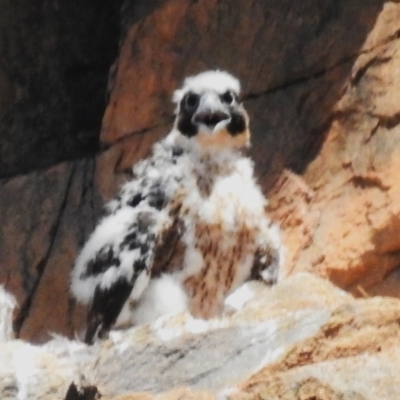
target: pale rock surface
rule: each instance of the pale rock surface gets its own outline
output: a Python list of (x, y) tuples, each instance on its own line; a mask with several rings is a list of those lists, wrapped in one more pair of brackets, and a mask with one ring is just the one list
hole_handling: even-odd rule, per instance
[[(327, 322), (322, 325), (315, 334), (286, 347), (283, 353), (274, 358), (266, 358), (258, 371), (238, 385), (215, 391), (195, 391), (188, 389), (178, 389), (153, 396), (141, 393), (117, 397), (116, 400), (131, 400), (138, 399), (149, 400), (202, 399), (247, 400), (253, 399), (284, 400), (397, 400), (400, 394), (400, 332), (399, 327), (400, 303), (397, 299), (379, 298), (354, 300), (345, 295), (329, 298), (329, 286), (319, 280), (309, 282), (313, 288), (317, 282), (326, 290), (325, 295), (321, 297), (321, 305), (330, 310)], [(285, 293), (294, 290), (292, 300), (296, 301), (296, 293), (304, 289), (299, 289), (298, 284), (305, 283), (306, 273), (288, 279), (288, 287), (284, 283), (281, 287)], [(306, 296), (301, 296), (297, 298), (301, 303)], [(252, 301), (246, 306), (252, 308)], [(279, 297), (282, 293), (274, 292)]]
[[(378, 394), (389, 400), (393, 399), (398, 378), (394, 371), (400, 366), (400, 300), (379, 298), (357, 300), (325, 281), (305, 273), (299, 273), (270, 289), (253, 283), (248, 290), (255, 294), (241, 308), (209, 321), (196, 320), (184, 313), (158, 319), (154, 324), (111, 333), (110, 338), (90, 346), (58, 337), (43, 346), (35, 346), (19, 340), (12, 340), (0, 346), (0, 399), (63, 399), (72, 381), (79, 387), (95, 386), (104, 399), (176, 399), (180, 398), (207, 399), (249, 399), (259, 395), (273, 399), (308, 399), (300, 393), (328, 393), (331, 397), (321, 395), (315, 399), (379, 399)], [(363, 379), (354, 379), (360, 373)]]
[[(314, 397), (319, 400), (338, 399), (398, 399), (400, 394), (400, 380), (398, 372), (400, 367), (400, 358), (399, 301), (382, 298), (353, 301), (337, 308), (333, 311), (329, 320), (314, 336), (298, 343), (290, 349), (278, 360), (264, 367), (225, 397), (231, 400), (253, 399), (257, 394), (269, 399), (305, 399)], [(309, 397), (305, 397), (306, 390)]]

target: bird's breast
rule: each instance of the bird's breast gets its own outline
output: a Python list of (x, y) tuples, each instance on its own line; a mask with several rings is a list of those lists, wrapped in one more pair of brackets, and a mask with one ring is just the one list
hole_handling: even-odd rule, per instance
[(225, 297), (247, 279), (250, 274), (256, 249), (256, 238), (259, 232), (260, 219), (265, 218), (264, 211), (264, 199), (259, 189), (252, 180), (250, 182), (238, 173), (234, 173), (228, 176), (217, 177), (207, 195), (199, 192), (198, 204), (194, 207), (183, 205), (186, 230), (183, 240), (186, 248), (182, 273), (183, 283), (189, 298), (190, 309), (193, 315), (204, 318), (209, 318), (218, 314)]

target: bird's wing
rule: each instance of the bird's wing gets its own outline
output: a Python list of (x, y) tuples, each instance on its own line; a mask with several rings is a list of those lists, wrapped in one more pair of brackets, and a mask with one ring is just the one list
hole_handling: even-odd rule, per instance
[(91, 345), (97, 337), (103, 337), (105, 333), (111, 329), (129, 296), (134, 286), (130, 281), (122, 277), (121, 277), (108, 288), (102, 288), (99, 286), (96, 287), (93, 300), (88, 311), (87, 320), (87, 327), (84, 342)]
[[(91, 280), (94, 285), (91, 289), (93, 294), (88, 312), (88, 324), (85, 342), (90, 343), (98, 336), (103, 336), (117, 320), (122, 309), (129, 297), (132, 302), (138, 300), (147, 286), (150, 277), (154, 256), (155, 247), (163, 236), (163, 232), (170, 224), (170, 219), (166, 213), (151, 206), (144, 200), (144, 204), (133, 207), (126, 205), (104, 219), (89, 240), (82, 253), (96, 243), (97, 251), (91, 251), (91, 258), (86, 260), (84, 272), (80, 277), (82, 284), (88, 284)], [(95, 239), (102, 235), (99, 241)]]
[[(87, 328), (85, 338), (85, 343), (92, 344), (97, 337), (102, 338), (111, 328), (116, 321), (121, 311), (129, 297), (133, 300), (138, 300), (143, 292), (146, 288), (150, 277), (157, 277), (166, 272), (170, 272), (180, 269), (182, 265), (184, 251), (182, 243), (180, 241), (182, 229), (182, 221), (176, 218), (164, 224), (163, 229), (154, 229), (156, 224), (150, 222), (148, 230), (153, 231), (153, 234), (147, 234), (144, 245), (135, 243), (135, 239), (130, 238), (129, 243), (133, 250), (140, 248), (140, 257), (135, 257), (134, 266), (134, 276), (128, 280), (124, 274), (120, 274), (118, 278), (108, 287), (97, 286), (88, 312), (87, 321)], [(146, 218), (150, 218), (149, 213)]]
[(151, 157), (137, 164), (134, 169), (135, 178), (123, 185), (117, 198), (108, 204), (108, 215), (104, 217), (91, 236), (78, 257), (71, 275), (71, 289), (78, 301), (89, 304), (86, 342), (91, 343), (96, 337), (104, 335), (117, 320), (121, 324), (124, 314), (124, 306), (128, 301), (134, 303), (140, 298), (146, 288), (155, 268), (155, 276), (166, 268), (165, 261), (170, 258), (168, 248), (175, 248), (178, 228), (176, 222), (179, 205), (176, 200), (181, 189), (182, 174), (186, 172), (177, 162), (184, 152), (165, 142), (161, 142), (153, 148), (154, 153)]
[(128, 182), (122, 190), (118, 199), (114, 203), (109, 214), (98, 225), (79, 255), (72, 274), (71, 288), (76, 298), (82, 302), (89, 304), (87, 323), (87, 331), (85, 341), (91, 344), (96, 337), (104, 335), (116, 321), (127, 300), (134, 301), (138, 300), (147, 286), (150, 276), (156, 247), (159, 247), (165, 236), (163, 232), (169, 229), (172, 224), (172, 219), (166, 209), (166, 205), (169, 201), (166, 196), (162, 181), (156, 181), (145, 187)]

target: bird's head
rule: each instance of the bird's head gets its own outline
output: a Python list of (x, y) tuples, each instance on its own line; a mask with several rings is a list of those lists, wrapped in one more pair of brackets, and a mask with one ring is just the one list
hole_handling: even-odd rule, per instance
[(181, 135), (196, 141), (203, 147), (240, 148), (249, 145), (250, 137), (248, 116), (239, 99), (240, 89), (240, 84), (238, 80), (226, 72), (218, 70), (204, 72), (192, 77), (186, 78), (182, 87), (174, 92), (173, 99), (177, 106), (174, 127)]

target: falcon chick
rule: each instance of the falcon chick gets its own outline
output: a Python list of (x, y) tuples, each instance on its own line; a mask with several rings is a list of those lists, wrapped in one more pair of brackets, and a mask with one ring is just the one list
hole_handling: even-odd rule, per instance
[(174, 126), (168, 136), (154, 145), (152, 155), (133, 167), (134, 178), (123, 185), (117, 198), (107, 205), (107, 214), (100, 222), (78, 256), (71, 277), (71, 289), (77, 300), (89, 305), (85, 343), (92, 343), (98, 337), (104, 337), (111, 328), (149, 322), (166, 313), (187, 310), (195, 317), (210, 318), (220, 313), (225, 298), (250, 277), (260, 277), (269, 284), (276, 282), (280, 257), (280, 244), (278, 230), (265, 215), (266, 200), (254, 179), (252, 161), (241, 153), (242, 148), (249, 146), (250, 136), (248, 115), (239, 100), (240, 85), (238, 80), (225, 71), (208, 71), (186, 79), (182, 88), (174, 92), (173, 100), (177, 105)]

